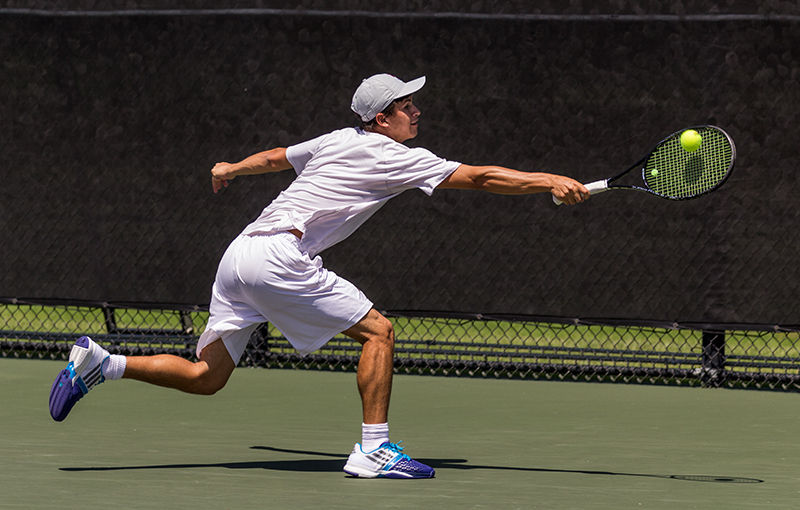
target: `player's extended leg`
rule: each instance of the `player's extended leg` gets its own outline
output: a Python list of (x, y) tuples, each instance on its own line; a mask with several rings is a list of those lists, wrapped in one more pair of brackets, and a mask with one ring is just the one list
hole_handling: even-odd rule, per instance
[(67, 367), (58, 374), (51, 389), (49, 401), (50, 413), (54, 420), (61, 421), (65, 419), (75, 404), (96, 385), (102, 383), (106, 378), (115, 379), (123, 377), (135, 379), (192, 393), (205, 394), (213, 394), (224, 386), (236, 366), (221, 340), (214, 341), (202, 350), (199, 361), (195, 363), (176, 356), (164, 355), (134, 357), (112, 356), (104, 349), (88, 337), (80, 337), (71, 350)]
[[(431, 478), (435, 474), (432, 468), (414, 460), (402, 453), (402, 448), (388, 440), (388, 411), (392, 387), (394, 346), (394, 332), (391, 322), (373, 308), (363, 319), (344, 333), (362, 344), (362, 352), (357, 371), (357, 382), (362, 401), (363, 418), (362, 429), (362, 443), (355, 445), (343, 470), (352, 476), (371, 478)], [(378, 437), (382, 439), (372, 440), (373, 444), (369, 445), (368, 440)], [(377, 436), (371, 436), (377, 432)]]

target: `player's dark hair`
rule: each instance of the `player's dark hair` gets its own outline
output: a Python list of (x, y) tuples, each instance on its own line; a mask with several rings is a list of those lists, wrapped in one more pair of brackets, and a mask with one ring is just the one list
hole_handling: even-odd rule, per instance
[[(403, 101), (410, 96), (405, 96), (392, 101), (383, 111), (379, 112), (387, 116), (391, 115), (394, 111), (398, 103)], [(369, 121), (364, 121), (360, 119), (357, 114), (357, 118), (359, 119), (361, 128), (367, 130), (373, 128), (376, 124), (376, 117)]]

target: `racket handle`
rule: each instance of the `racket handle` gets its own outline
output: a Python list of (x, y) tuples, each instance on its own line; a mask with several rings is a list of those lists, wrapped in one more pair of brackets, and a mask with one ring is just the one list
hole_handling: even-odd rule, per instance
[[(605, 178), (604, 180), (595, 181), (584, 185), (590, 192), (590, 194), (596, 194), (608, 190), (608, 182)], [(553, 200), (556, 205), (561, 205), (564, 203), (554, 196), (553, 195)]]

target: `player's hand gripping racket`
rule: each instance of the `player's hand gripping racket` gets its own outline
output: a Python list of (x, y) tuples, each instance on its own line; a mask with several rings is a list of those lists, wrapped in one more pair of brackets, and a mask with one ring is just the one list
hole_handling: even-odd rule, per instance
[[(611, 189), (630, 189), (648, 192), (660, 197), (673, 200), (682, 200), (694, 198), (717, 189), (724, 183), (734, 166), (736, 152), (733, 140), (726, 132), (716, 126), (704, 125), (685, 129), (672, 134), (657, 144), (650, 153), (622, 173), (610, 178), (585, 184), (592, 195)], [(636, 168), (641, 168), (642, 183), (636, 179), (636, 184), (623, 184), (616, 181)], [(681, 135), (688, 130), (695, 130), (700, 138), (698, 147), (696, 138), (688, 143), (681, 141)], [(553, 201), (559, 205), (563, 203), (554, 196)]]

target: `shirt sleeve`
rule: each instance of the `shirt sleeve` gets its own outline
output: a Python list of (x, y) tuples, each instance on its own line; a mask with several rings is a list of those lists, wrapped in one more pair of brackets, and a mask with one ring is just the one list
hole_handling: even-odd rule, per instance
[(454, 172), (461, 164), (460, 162), (450, 161), (437, 156), (425, 148), (409, 148), (401, 144), (393, 144), (385, 149), (387, 169), (387, 185), (390, 190), (398, 192), (417, 187), (430, 196), (436, 187)]
[(297, 175), (300, 175), (309, 161), (316, 152), (322, 138), (327, 135), (323, 135), (313, 139), (287, 147), (286, 154), (287, 159), (295, 171)]

